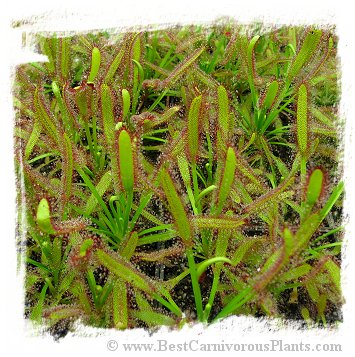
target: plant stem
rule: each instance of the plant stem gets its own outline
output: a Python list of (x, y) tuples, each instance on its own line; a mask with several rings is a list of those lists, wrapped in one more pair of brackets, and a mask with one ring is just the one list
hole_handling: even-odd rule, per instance
[(203, 315), (202, 300), (200, 287), (199, 282), (197, 277), (196, 266), (194, 258), (192, 249), (188, 248), (186, 251), (190, 273), (193, 290), (197, 315), (197, 317), (199, 321), (203, 321)]
[(216, 272), (214, 273), (212, 285), (209, 298), (204, 311), (204, 321), (207, 322), (210, 314), (211, 309), (213, 305), (218, 286), (220, 275), (220, 268), (218, 265), (216, 268)]

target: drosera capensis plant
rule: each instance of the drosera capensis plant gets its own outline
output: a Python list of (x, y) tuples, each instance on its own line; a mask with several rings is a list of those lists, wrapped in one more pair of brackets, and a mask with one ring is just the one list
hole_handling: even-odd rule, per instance
[(178, 27), (153, 31), (129, 32), (112, 35), (102, 32), (64, 36), (46, 33), (36, 33), (37, 50), (48, 57), (48, 62), (26, 64), (17, 67), (12, 93), (16, 112), (15, 139), (15, 157), (18, 179), (19, 223), (25, 249), (25, 316), (36, 323), (45, 324), (55, 336), (65, 335), (77, 320), (88, 326), (122, 329), (144, 327), (152, 329), (164, 325), (177, 328), (191, 322), (216, 323), (231, 315), (246, 315), (299, 320), (309, 325), (328, 327), (341, 321), (342, 296), (340, 283), (341, 265), (343, 183), (341, 179), (341, 122), (338, 116), (338, 66), (336, 54), (337, 39), (332, 28), (286, 26), (270, 29), (253, 26), (242, 26), (228, 20), (224, 24)]

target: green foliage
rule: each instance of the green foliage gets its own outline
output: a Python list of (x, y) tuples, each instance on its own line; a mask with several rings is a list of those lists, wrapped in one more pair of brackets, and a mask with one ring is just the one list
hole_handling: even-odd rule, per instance
[(308, 109), (307, 111), (308, 106), (307, 101), (308, 101), (307, 97), (308, 97), (306, 85), (302, 84), (299, 89), (298, 93), (297, 120), (297, 136), (299, 149), (302, 155), (305, 155), (308, 147)]
[(37, 222), (39, 227), (43, 232), (48, 233), (54, 233), (54, 229), (51, 222), (50, 211), (48, 202), (44, 197), (40, 202), (37, 209)]
[(218, 201), (215, 213), (220, 214), (227, 199), (230, 194), (230, 190), (232, 186), (234, 179), (237, 164), (235, 152), (230, 146), (227, 151), (226, 160), (222, 178), (219, 189)]
[(192, 241), (192, 236), (189, 222), (184, 207), (174, 186), (174, 184), (169, 174), (165, 169), (161, 173), (161, 183), (165, 193), (171, 212), (173, 216), (180, 236), (187, 245)]
[(192, 162), (196, 162), (198, 152), (199, 142), (199, 113), (201, 105), (202, 100), (202, 96), (198, 96), (192, 101), (189, 112), (188, 119), (188, 147), (190, 156)]
[(336, 50), (337, 40), (331, 29), (292, 27), (282, 27), (270, 32), (259, 28), (240, 26), (231, 22), (209, 27), (193, 26), (112, 36), (101, 32), (62, 38), (37, 36), (38, 47), (48, 58), (48, 62), (22, 65), (17, 68), (14, 87), (16, 162), (19, 186), (19, 210), (26, 234), (26, 317), (53, 326), (62, 322), (70, 325), (77, 319), (90, 326), (123, 329), (145, 326), (152, 328), (163, 325), (173, 327), (195, 320), (208, 323), (233, 315), (292, 316), (326, 326), (342, 319), (337, 315), (342, 305), (341, 281), (342, 205), (344, 186), (339, 173), (340, 122), (337, 117), (339, 96)]
[(120, 170), (120, 174), (122, 186), (127, 193), (132, 193), (134, 184), (134, 160), (133, 156), (132, 143), (129, 135), (126, 130), (122, 130), (119, 135), (118, 144), (118, 155)]
[(91, 66), (90, 73), (88, 78), (88, 82), (94, 82), (95, 79), (99, 71), (100, 64), (101, 60), (101, 56), (100, 51), (97, 47), (94, 47), (92, 50)]

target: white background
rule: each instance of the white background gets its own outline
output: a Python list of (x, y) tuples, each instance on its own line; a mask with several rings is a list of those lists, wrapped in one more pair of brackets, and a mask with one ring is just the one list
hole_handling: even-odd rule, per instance
[[(48, 0), (35, 1), (3, 0), (1, 6), (1, 31), (0, 54), (1, 66), (0, 157), (1, 203), (0, 220), (0, 299), (1, 353), (21, 353), (31, 356), (73, 355), (77, 353), (87, 356), (121, 353), (108, 351), (106, 345), (108, 340), (115, 339), (120, 342), (148, 342), (161, 338), (169, 339), (169, 342), (200, 338), (201, 342), (254, 343), (268, 342), (270, 338), (277, 339), (283, 338), (285, 343), (310, 342), (342, 343), (344, 352), (354, 352), (354, 269), (354, 218), (352, 212), (354, 197), (354, 176), (353, 172), (354, 146), (350, 139), (354, 132), (354, 88), (352, 84), (355, 78), (354, 71), (355, 62), (354, 53), (354, 11), (350, 8), (349, 1), (313, 1), (309, 0), (283, 1), (238, 1), (216, 0), (214, 2), (186, 0), (109, 1), (61, 0), (52, 1)], [(49, 337), (43, 337), (28, 326), (22, 318), (22, 282), (16, 271), (16, 253), (14, 240), (15, 230), (15, 184), (13, 164), (13, 143), (12, 139), (13, 121), (11, 102), (11, 65), (25, 61), (26, 57), (21, 50), (21, 32), (10, 28), (11, 20), (28, 19), (28, 28), (54, 30), (83, 30), (153, 24), (204, 23), (222, 16), (231, 16), (243, 23), (258, 20), (268, 23), (286, 24), (295, 23), (304, 24), (317, 23), (337, 25), (337, 31), (340, 38), (339, 51), (342, 67), (342, 91), (341, 114), (346, 120), (345, 145), (345, 168), (347, 228), (346, 233), (346, 253), (343, 266), (343, 290), (346, 301), (344, 309), (344, 322), (337, 331), (299, 331), (288, 326), (273, 332), (267, 329), (264, 322), (243, 318), (233, 318), (207, 329), (197, 326), (192, 329), (188, 327), (179, 332), (161, 332), (150, 337), (144, 331), (130, 331), (123, 333), (114, 331), (105, 333), (92, 330), (82, 331), (79, 336), (67, 337), (57, 344)], [(86, 338), (86, 334), (97, 338)], [(322, 355), (332, 355), (323, 351)], [(274, 327), (279, 323), (274, 321)]]

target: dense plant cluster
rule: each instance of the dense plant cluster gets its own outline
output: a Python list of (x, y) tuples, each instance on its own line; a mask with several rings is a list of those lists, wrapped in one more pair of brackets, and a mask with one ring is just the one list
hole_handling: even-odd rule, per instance
[(341, 320), (340, 310), (342, 302), (340, 286), (342, 195), (339, 138), (341, 128), (337, 113), (338, 96), (336, 46), (337, 40), (331, 29), (288, 27), (270, 29), (225, 24), (208, 27), (190, 26), (153, 31), (112, 34), (104, 32), (66, 37), (50, 34), (37, 34), (38, 51), (48, 56), (48, 62), (27, 64), (17, 68), (14, 83), (14, 104), (16, 109), (15, 154), (18, 177), (19, 233), (26, 263), (25, 314), (31, 320), (48, 324), (55, 331), (67, 330), (76, 319), (90, 326), (122, 329), (138, 327), (178, 326), (191, 321), (214, 322), (230, 315), (270, 316), (313, 321), (325, 325)]

